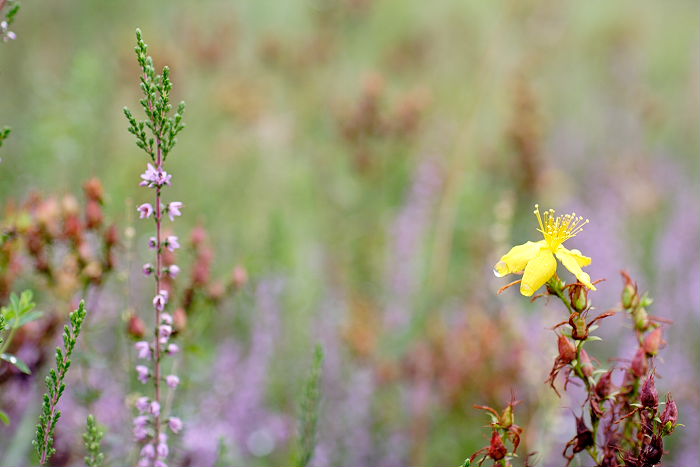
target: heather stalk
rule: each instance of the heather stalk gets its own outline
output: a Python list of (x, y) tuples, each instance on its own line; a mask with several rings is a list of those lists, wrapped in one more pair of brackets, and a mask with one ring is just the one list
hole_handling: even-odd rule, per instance
[(40, 458), (40, 463), (44, 465), (56, 451), (54, 447), (54, 434), (57, 423), (61, 416), (61, 411), (57, 409), (58, 403), (66, 388), (64, 381), (71, 364), (71, 356), (77, 342), (86, 313), (84, 301), (81, 301), (78, 309), (71, 313), (69, 317), (70, 325), (64, 326), (63, 340), (64, 348), (57, 347), (55, 356), (56, 364), (56, 369), (51, 369), (46, 379), (48, 391), (43, 398), (42, 410), (37, 427), (36, 438), (33, 443)]
[(165, 204), (163, 200), (163, 188), (171, 185), (172, 176), (165, 171), (165, 162), (170, 151), (176, 143), (176, 136), (184, 127), (182, 120), (185, 103), (180, 103), (174, 115), (170, 116), (172, 109), (169, 96), (172, 87), (167, 66), (163, 68), (162, 74), (156, 74), (152, 58), (147, 54), (147, 46), (142, 38), (141, 31), (136, 30), (137, 44), (135, 49), (138, 62), (143, 72), (140, 86), (145, 96), (140, 102), (146, 116), (146, 120), (138, 121), (126, 107), (124, 112), (130, 125), (129, 130), (136, 138), (136, 144), (148, 154), (151, 160), (141, 178), (141, 186), (154, 190), (154, 205), (145, 202), (137, 208), (141, 219), (153, 217), (155, 224), (155, 236), (150, 238), (149, 247), (155, 251), (155, 266), (148, 263), (143, 266), (143, 273), (154, 278), (154, 295), (153, 302), (155, 323), (152, 342), (136, 342), (136, 349), (139, 357), (151, 365), (138, 365), (136, 369), (139, 381), (145, 383), (153, 379), (153, 398), (141, 397), (136, 404), (139, 414), (134, 420), (134, 433), (136, 440), (142, 445), (139, 466), (165, 467), (169, 451), (164, 427), (166, 423), (174, 434), (182, 430), (182, 423), (178, 417), (165, 417), (162, 413), (162, 385), (163, 381), (173, 391), (179, 383), (179, 378), (174, 374), (163, 376), (163, 356), (177, 352), (177, 346), (169, 342), (172, 332), (173, 317), (165, 311), (171, 291), (164, 287), (164, 276), (175, 278), (180, 268), (173, 264), (165, 267), (163, 257), (166, 248), (172, 253), (180, 246), (178, 237), (173, 235), (165, 236), (163, 222), (166, 215), (172, 221), (181, 214), (183, 203), (176, 201)]
[(301, 416), (299, 428), (299, 445), (297, 449), (297, 454), (293, 465), (300, 467), (304, 467), (309, 464), (313, 456), (315, 449), (317, 440), (318, 422), (321, 398), (321, 380), (324, 355), (322, 347), (320, 345), (315, 348), (314, 360), (311, 372), (305, 384), (301, 406)]
[(101, 448), (101, 443), (104, 433), (98, 426), (94, 416), (89, 414), (86, 421), (86, 430), (83, 436), (85, 446), (86, 456), (84, 459), (87, 466), (90, 467), (101, 467), (104, 461), (104, 454)]

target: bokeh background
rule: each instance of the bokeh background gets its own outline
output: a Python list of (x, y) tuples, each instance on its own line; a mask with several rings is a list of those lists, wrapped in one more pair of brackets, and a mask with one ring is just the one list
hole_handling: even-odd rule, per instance
[[(0, 45), (0, 122), (14, 129), (1, 154), (0, 201), (20, 204), (38, 191), (47, 197), (81, 196), (82, 183), (97, 176), (105, 187), (104, 214), (119, 226), (118, 269), (89, 298), (91, 315), (59, 429), (59, 464), (80, 463), (82, 426), (88, 408), (109, 429), (105, 444), (113, 460), (133, 459), (129, 401), (144, 388), (134, 381), (132, 343), (125, 329), (133, 311), (149, 319), (149, 292), (138, 277), (138, 265), (147, 260), (150, 223), (134, 223), (135, 206), (149, 199), (137, 183), (147, 158), (134, 144), (121, 110), (126, 105), (138, 113), (138, 70), (133, 52), (135, 27), (141, 28), (157, 65), (172, 67), (175, 100), (187, 101), (186, 128), (167, 163), (174, 179), (171, 195), (187, 204), (182, 219), (172, 227), (184, 238), (196, 225), (208, 231), (209, 292), (215, 295), (237, 267), (237, 289), (217, 301), (198, 300), (178, 338), (185, 351), (176, 363), (183, 383), (173, 402), (188, 427), (174, 448), (175, 465), (281, 465), (294, 445), (300, 395), (316, 343), (326, 352), (319, 440), (312, 465), (455, 465), (487, 442), (486, 418), (471, 404), (505, 405), (513, 391), (519, 400), (517, 421), (526, 428), (524, 452), (537, 451), (538, 465), (559, 465), (562, 445), (573, 436), (576, 397), (559, 399), (544, 384), (557, 348), (550, 326), (563, 318), (556, 304), (529, 303), (514, 290), (495, 296), (504, 281), (494, 278), (490, 267), (512, 245), (536, 237), (532, 205), (575, 211), (592, 221), (570, 245), (593, 257), (591, 276), (607, 279), (591, 297), (600, 310), (616, 306), (621, 288), (619, 269), (627, 269), (656, 300), (650, 312), (673, 321), (658, 367), (660, 391), (674, 390), (685, 427), (672, 436), (668, 465), (692, 465), (700, 456), (698, 374), (700, 291), (698, 2), (631, 2), (347, 0), (24, 2), (13, 28), (18, 40)], [(26, 464), (42, 387), (41, 376), (4, 380), (0, 399), (12, 408), (13, 425), (0, 428), (0, 465)], [(633, 334), (624, 316), (603, 323), (597, 358), (628, 358), (634, 353)], [(32, 288), (42, 311), (64, 315), (80, 294), (61, 297), (29, 268), (12, 289)], [(182, 252), (180, 263), (197, 266), (198, 255)]]

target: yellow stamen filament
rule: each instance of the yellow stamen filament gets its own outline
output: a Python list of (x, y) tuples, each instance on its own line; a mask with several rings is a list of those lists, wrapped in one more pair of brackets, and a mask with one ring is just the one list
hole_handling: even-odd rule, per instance
[(583, 230), (583, 226), (589, 222), (581, 216), (576, 216), (576, 212), (559, 216), (555, 216), (555, 212), (552, 208), (541, 215), (539, 210), (539, 206), (535, 205), (534, 215), (536, 215), (540, 228), (537, 230), (542, 233), (546, 242), (553, 252), (565, 241), (575, 236)]

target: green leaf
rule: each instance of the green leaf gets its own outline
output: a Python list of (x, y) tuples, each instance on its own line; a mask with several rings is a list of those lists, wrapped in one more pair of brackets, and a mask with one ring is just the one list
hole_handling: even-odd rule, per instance
[(20, 327), (28, 323), (36, 320), (42, 317), (44, 312), (40, 311), (32, 311), (20, 317), (16, 325), (16, 327)]
[(6, 425), (10, 425), (10, 421), (9, 417), (4, 411), (0, 410), (0, 421), (1, 421)]
[(31, 371), (25, 362), (13, 355), (4, 353), (0, 355), (0, 359), (4, 360), (18, 368), (21, 371), (26, 374), (31, 374)]

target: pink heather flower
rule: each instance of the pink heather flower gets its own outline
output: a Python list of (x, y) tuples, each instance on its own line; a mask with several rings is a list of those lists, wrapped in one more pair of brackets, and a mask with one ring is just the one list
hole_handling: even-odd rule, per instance
[(148, 275), (152, 274), (154, 270), (153, 266), (149, 263), (145, 263), (147, 264), (144, 264), (142, 269), (144, 274), (148, 276)]
[(159, 292), (160, 295), (162, 295), (166, 303), (168, 302), (169, 298), (169, 293), (167, 290), (163, 289), (162, 288)]
[(148, 381), (150, 374), (150, 370), (145, 366), (141, 365), (137, 365), (135, 369), (136, 369), (137, 373), (138, 373), (137, 378), (140, 382), (144, 384)]
[(153, 445), (149, 443), (144, 446), (141, 450), (140, 455), (145, 458), (151, 459), (155, 458), (156, 454), (156, 453), (155, 449)]
[(180, 267), (174, 264), (166, 268), (164, 268), (164, 272), (168, 274), (170, 276), (174, 278), (178, 275), (180, 271)]
[(172, 252), (176, 250), (176, 249), (181, 247), (180, 246), (177, 236), (168, 236), (164, 242), (166, 247), (167, 248)]
[(171, 221), (174, 221), (174, 217), (181, 216), (181, 211), (179, 210), (183, 207), (183, 203), (178, 201), (174, 201), (176, 202), (170, 202), (167, 207), (166, 211)]
[(150, 401), (148, 397), (142, 397), (138, 398), (135, 405), (137, 409), (140, 413), (144, 413), (148, 411), (150, 407)]
[(163, 324), (172, 325), (173, 321), (173, 320), (172, 316), (168, 313), (162, 313), (161, 316), (161, 321)]
[(149, 422), (149, 418), (145, 415), (141, 415), (136, 417), (133, 421), (134, 427), (139, 427), (143, 428), (147, 427)]
[(140, 341), (135, 343), (135, 347), (137, 352), (137, 357), (143, 359), (150, 359), (151, 355), (150, 344), (145, 341)]
[(169, 387), (173, 389), (174, 389), (179, 385), (180, 381), (179, 377), (175, 375), (168, 375), (166, 378), (166, 382)]
[(166, 303), (166, 299), (162, 294), (158, 294), (154, 297), (153, 301), (153, 305), (158, 311), (162, 311), (164, 308)]
[(159, 416), (160, 414), (161, 407), (159, 402), (157, 401), (152, 401), (150, 405), (150, 409), (151, 413), (155, 416)]
[(168, 425), (172, 432), (176, 434), (180, 432), (183, 428), (183, 423), (180, 418), (176, 417), (170, 417), (168, 421)]
[(154, 210), (151, 204), (149, 203), (145, 203), (138, 206), (137, 210), (139, 213), (139, 218), (142, 219), (148, 218), (153, 214)]
[(148, 162), (146, 171), (141, 175), (142, 183), (141, 181), (140, 186), (146, 186), (150, 188), (155, 187), (159, 187), (165, 185), (170, 185), (172, 176), (165, 171), (160, 167), (157, 168)]
[(172, 333), (172, 328), (170, 325), (164, 324), (159, 327), (159, 336), (162, 338), (169, 338)]
[(147, 428), (143, 426), (135, 426), (133, 430), (133, 432), (134, 438), (138, 441), (142, 441), (146, 439), (149, 435)]
[(168, 345), (167, 349), (167, 353), (172, 354), (170, 355), (175, 354), (179, 352), (179, 346), (176, 344), (172, 343)]
[(155, 236), (153, 236), (149, 238), (148, 246), (152, 249), (156, 249), (157, 247), (157, 240)]
[(166, 463), (161, 460), (156, 460), (153, 465), (153, 467), (168, 467)]
[(164, 443), (159, 443), (157, 446), (157, 454), (159, 458), (165, 458), (168, 456), (169, 452), (168, 445)]

